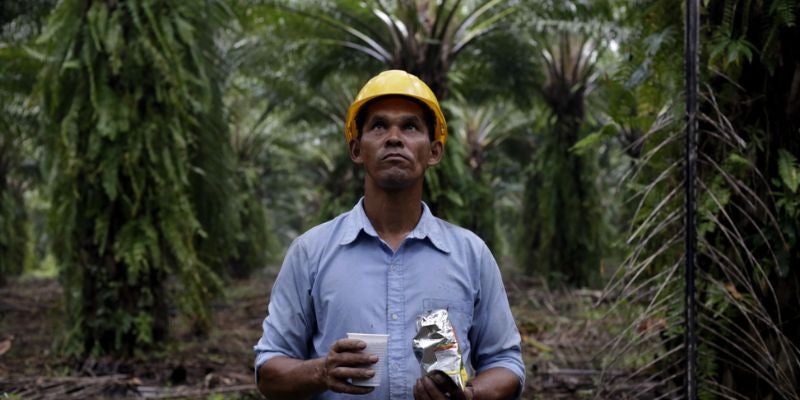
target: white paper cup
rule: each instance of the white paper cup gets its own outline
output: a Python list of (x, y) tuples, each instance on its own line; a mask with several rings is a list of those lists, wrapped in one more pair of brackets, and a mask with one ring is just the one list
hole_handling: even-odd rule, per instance
[(367, 345), (365, 349), (360, 352), (364, 353), (377, 355), (379, 361), (375, 364), (371, 364), (367, 367), (375, 371), (375, 375), (369, 379), (352, 379), (352, 385), (372, 387), (379, 387), (386, 363), (385, 360), (389, 335), (385, 334), (347, 333), (347, 338), (360, 340), (364, 341)]

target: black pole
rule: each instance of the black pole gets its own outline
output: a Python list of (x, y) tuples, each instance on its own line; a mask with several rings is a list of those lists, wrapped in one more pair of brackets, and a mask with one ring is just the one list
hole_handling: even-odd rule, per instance
[(699, 38), (699, 0), (686, 0), (685, 40), (684, 52), (685, 66), (686, 100), (686, 112), (685, 171), (685, 325), (686, 367), (684, 385), (685, 398), (689, 400), (697, 400), (697, 352), (695, 267), (696, 235), (696, 189), (695, 185), (697, 153), (697, 117)]

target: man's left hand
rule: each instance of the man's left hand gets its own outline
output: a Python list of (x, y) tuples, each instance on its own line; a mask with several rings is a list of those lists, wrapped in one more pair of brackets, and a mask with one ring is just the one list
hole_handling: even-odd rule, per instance
[(461, 390), (451, 378), (441, 371), (432, 371), (416, 381), (414, 388), (414, 400), (473, 400), (472, 392), (470, 387), (465, 390)]

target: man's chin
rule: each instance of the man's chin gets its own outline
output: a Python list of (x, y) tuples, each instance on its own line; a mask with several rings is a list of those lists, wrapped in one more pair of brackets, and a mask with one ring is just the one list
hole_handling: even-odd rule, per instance
[(377, 186), (384, 190), (391, 191), (396, 191), (406, 189), (414, 185), (414, 181), (413, 180), (398, 178), (391, 177), (391, 178), (382, 179), (377, 181)]

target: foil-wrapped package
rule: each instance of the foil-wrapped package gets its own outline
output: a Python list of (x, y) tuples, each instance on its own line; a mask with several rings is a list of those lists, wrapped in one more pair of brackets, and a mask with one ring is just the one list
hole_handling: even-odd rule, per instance
[(468, 376), (462, 360), (462, 357), (455, 331), (449, 319), (447, 309), (437, 309), (417, 317), (417, 333), (413, 341), (414, 354), (420, 363), (423, 376), (437, 369), (446, 374), (463, 390), (468, 380)]

